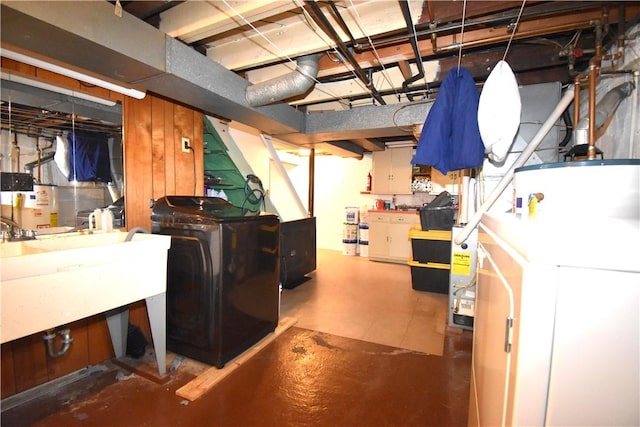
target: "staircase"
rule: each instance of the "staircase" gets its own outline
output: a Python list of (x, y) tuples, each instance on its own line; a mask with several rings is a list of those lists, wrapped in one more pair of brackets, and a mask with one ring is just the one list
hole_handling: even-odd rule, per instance
[(239, 170), (230, 156), (227, 148), (216, 130), (207, 117), (204, 117), (204, 163), (205, 185), (208, 194), (217, 195), (222, 198), (226, 197), (231, 204), (244, 209), (248, 212), (259, 212), (263, 207), (264, 191), (261, 187), (261, 183), (244, 177)]

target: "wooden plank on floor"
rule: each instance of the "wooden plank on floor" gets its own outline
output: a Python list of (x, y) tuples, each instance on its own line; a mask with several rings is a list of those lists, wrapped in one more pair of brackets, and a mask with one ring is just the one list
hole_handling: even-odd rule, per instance
[(213, 366), (176, 391), (176, 395), (181, 397), (190, 401), (194, 401), (243, 364), (265, 347), (285, 331), (297, 323), (297, 318), (285, 317), (279, 321), (279, 323), (275, 330), (246, 351), (230, 361), (229, 360), (221, 370)]

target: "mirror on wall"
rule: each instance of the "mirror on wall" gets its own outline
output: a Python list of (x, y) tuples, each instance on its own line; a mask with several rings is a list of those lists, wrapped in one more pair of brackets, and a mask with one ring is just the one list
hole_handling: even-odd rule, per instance
[[(114, 227), (125, 226), (121, 105), (113, 102), (98, 103), (55, 93), (2, 80), (1, 108), (0, 169), (2, 173), (2, 190), (0, 196), (2, 218), (27, 230), (36, 230), (38, 234), (69, 231), (78, 228), (88, 228), (89, 215), (95, 208), (109, 208), (115, 217)], [(29, 181), (33, 184), (31, 189), (16, 185)]]

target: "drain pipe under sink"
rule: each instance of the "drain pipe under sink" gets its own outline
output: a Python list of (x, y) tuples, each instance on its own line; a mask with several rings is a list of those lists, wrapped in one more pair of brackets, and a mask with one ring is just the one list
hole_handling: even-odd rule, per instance
[(487, 212), (503, 192), (513, 179), (515, 169), (523, 166), (558, 120), (574, 98), (573, 86), (569, 85), (565, 90), (564, 94), (556, 107), (533, 138), (505, 174), (494, 190), (483, 204), (478, 209), (470, 220), (454, 239), (456, 245), (461, 245), (469, 236), (479, 223), (484, 213)]
[(55, 342), (56, 332), (53, 330), (47, 332), (43, 337), (46, 342), (47, 351), (48, 355), (52, 358), (56, 358), (61, 356), (66, 353), (69, 349), (73, 340), (71, 336), (71, 332), (69, 328), (65, 328), (58, 331), (57, 334), (61, 336), (61, 341), (62, 345), (60, 349), (56, 350), (55, 347)]
[[(65, 328), (57, 331), (57, 334), (61, 336), (61, 342), (62, 346), (56, 350), (55, 347), (55, 343), (56, 331), (52, 330), (47, 332), (43, 337), (46, 342), (47, 353), (52, 358), (57, 358), (65, 354), (69, 349), (73, 340), (71, 336), (71, 332), (69, 328)], [(133, 227), (128, 233), (125, 239), (125, 242), (131, 241), (134, 235), (139, 232), (149, 234), (147, 230), (142, 227)]]

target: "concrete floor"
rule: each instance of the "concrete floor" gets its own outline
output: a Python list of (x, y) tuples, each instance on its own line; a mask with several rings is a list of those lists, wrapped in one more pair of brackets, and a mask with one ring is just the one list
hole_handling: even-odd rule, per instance
[(408, 265), (374, 262), (362, 257), (346, 256), (337, 251), (317, 250), (317, 270), (311, 275), (311, 279), (299, 287), (282, 292), (281, 315), (298, 318), (297, 326), (341, 336), (442, 356), (448, 311), (448, 295), (415, 291), (412, 287), (411, 271)]
[(2, 412), (1, 426), (144, 426), (409, 426), (466, 426), (467, 414), (472, 333), (446, 327), (447, 296), (412, 290), (410, 270), (407, 266), (373, 262), (363, 258), (345, 256), (335, 251), (318, 250), (318, 268), (304, 284), (282, 293), (281, 317), (296, 317), (298, 322), (195, 401), (182, 400), (175, 392), (209, 367), (188, 359), (161, 384), (128, 372), (109, 362), (72, 384), (46, 387), (30, 401)]

